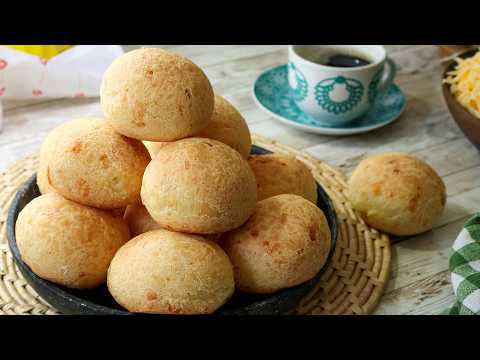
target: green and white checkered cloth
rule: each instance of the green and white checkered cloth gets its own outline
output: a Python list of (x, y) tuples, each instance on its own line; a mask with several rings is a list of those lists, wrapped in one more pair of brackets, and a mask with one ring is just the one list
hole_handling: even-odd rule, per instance
[(480, 315), (480, 212), (466, 222), (463, 229), (455, 241), (453, 247), (453, 253), (450, 258), (449, 269), (450, 267), (452, 285), (455, 293), (456, 303), (444, 313), (451, 315)]

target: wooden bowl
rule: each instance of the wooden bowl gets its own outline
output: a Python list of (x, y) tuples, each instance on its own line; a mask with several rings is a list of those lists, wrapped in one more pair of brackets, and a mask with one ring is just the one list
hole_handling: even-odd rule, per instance
[[(475, 116), (467, 109), (456, 100), (450, 90), (450, 85), (443, 83), (442, 88), (444, 97), (449, 110), (453, 118), (466, 137), (480, 150), (480, 119)], [(446, 78), (448, 72), (453, 71), (457, 63), (453, 61), (446, 66), (442, 79)], [(470, 49), (460, 54), (459, 57), (466, 58), (473, 56), (479, 49)]]
[[(133, 315), (118, 305), (110, 294), (105, 284), (91, 290), (75, 290), (64, 287), (38, 277), (22, 260), (16, 243), (15, 232), (15, 224), (19, 213), (31, 200), (41, 195), (36, 183), (36, 175), (33, 175), (18, 191), (9, 209), (7, 220), (7, 236), (12, 255), (20, 271), (26, 280), (42, 298), (63, 314), (122, 315)], [(317, 183), (318, 200), (317, 205), (324, 213), (331, 231), (332, 245), (327, 261), (324, 266), (314, 278), (300, 285), (268, 295), (254, 295), (242, 293), (237, 291), (227, 303), (214, 313), (220, 315), (266, 315), (285, 314), (295, 309), (303, 298), (311, 292), (319, 282), (324, 270), (328, 266), (335, 250), (338, 228), (337, 219), (334, 207), (330, 199), (321, 186)], [(252, 154), (266, 154), (272, 152), (254, 145), (252, 149)], [(152, 315), (156, 316), (173, 316), (171, 315)]]

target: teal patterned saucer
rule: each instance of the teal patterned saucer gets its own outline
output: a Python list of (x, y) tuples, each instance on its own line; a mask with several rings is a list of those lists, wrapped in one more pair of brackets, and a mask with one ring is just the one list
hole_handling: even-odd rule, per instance
[(373, 130), (382, 127), (395, 121), (401, 114), (405, 107), (406, 101), (404, 95), (397, 85), (393, 84), (385, 91), (378, 95), (368, 113), (353, 121), (344, 125), (334, 126), (325, 124), (302, 112), (296, 104), (288, 83), (288, 69), (286, 64), (266, 71), (259, 76), (255, 82), (253, 88), (253, 95), (254, 99), (259, 106), (276, 119), (288, 125), (310, 132), (327, 135), (348, 135), (361, 133)]

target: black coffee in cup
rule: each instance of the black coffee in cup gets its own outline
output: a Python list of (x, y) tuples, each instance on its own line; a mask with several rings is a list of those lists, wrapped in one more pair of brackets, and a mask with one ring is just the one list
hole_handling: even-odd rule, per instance
[(331, 56), (330, 56), (324, 65), (326, 66), (339, 67), (348, 67), (346, 68), (355, 67), (359, 67), (369, 65), (371, 62), (361, 57), (345, 54), (336, 54)]
[(360, 67), (368, 65), (372, 63), (372, 61), (362, 54), (351, 52), (340, 51), (335, 49), (324, 49), (316, 51), (312, 48), (310, 51), (306, 51), (302, 54), (304, 58), (312, 62), (320, 65), (345, 68)]

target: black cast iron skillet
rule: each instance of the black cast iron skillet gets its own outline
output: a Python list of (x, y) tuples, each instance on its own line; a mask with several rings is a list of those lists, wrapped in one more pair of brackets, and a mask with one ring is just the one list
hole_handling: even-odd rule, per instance
[[(133, 315), (115, 302), (105, 284), (91, 290), (75, 290), (64, 287), (43, 279), (34, 274), (31, 270), (22, 260), (15, 240), (15, 224), (19, 213), (31, 200), (40, 195), (36, 182), (36, 175), (34, 175), (21, 187), (13, 200), (8, 212), (7, 223), (7, 235), (10, 248), (14, 259), (20, 271), (28, 282), (42, 298), (63, 314), (91, 315)], [(255, 295), (247, 294), (236, 291), (232, 298), (223, 306), (214, 313), (217, 315), (264, 315), (285, 314), (295, 309), (303, 298), (311, 292), (319, 281), (325, 268), (330, 261), (335, 250), (337, 235), (337, 218), (332, 202), (321, 186), (317, 183), (318, 200), (317, 205), (324, 213), (331, 231), (332, 245), (326, 264), (314, 278), (300, 285), (268, 295)], [(254, 145), (251, 153), (262, 155), (272, 152)], [(172, 316), (170, 315), (153, 315), (157, 316)]]

